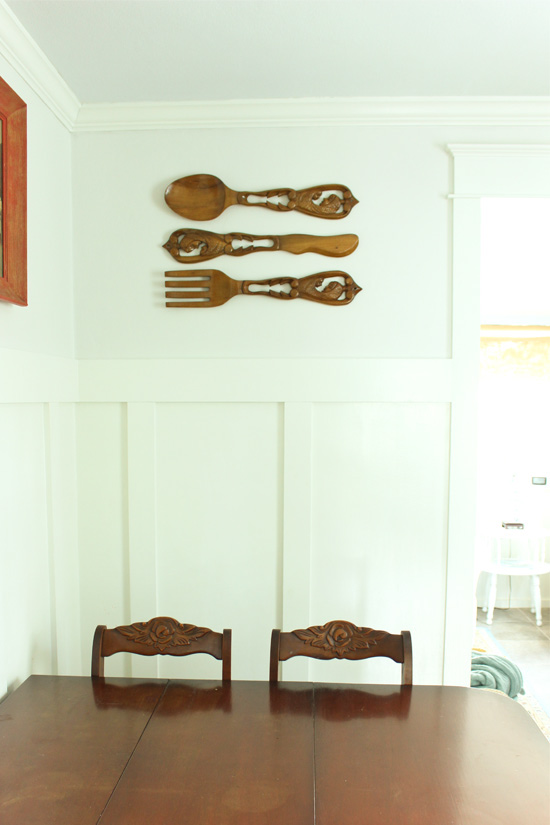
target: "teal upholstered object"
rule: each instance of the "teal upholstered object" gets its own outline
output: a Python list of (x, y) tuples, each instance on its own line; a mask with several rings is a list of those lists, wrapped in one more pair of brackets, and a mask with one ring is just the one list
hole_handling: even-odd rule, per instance
[(487, 654), (479, 654), (473, 651), (471, 666), (471, 687), (499, 690), (513, 698), (525, 692), (523, 688), (523, 678), (520, 669), (510, 660), (502, 656)]

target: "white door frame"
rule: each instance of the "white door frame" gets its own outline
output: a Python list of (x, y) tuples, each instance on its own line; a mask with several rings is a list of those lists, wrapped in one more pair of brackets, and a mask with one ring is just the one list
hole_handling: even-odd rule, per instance
[(550, 197), (550, 145), (508, 145), (450, 144), (448, 148), (453, 158), (454, 169), (453, 218), (452, 406), (451, 423), (448, 553), (444, 671), (444, 684), (464, 684), (465, 674), (469, 677), (472, 634), (475, 623), (475, 550), (477, 447), (477, 388), (479, 364), (481, 199), (491, 197)]

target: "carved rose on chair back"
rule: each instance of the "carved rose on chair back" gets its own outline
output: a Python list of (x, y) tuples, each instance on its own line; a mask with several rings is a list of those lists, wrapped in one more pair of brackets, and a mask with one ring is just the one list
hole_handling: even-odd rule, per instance
[(136, 623), (129, 626), (121, 626), (116, 629), (124, 636), (134, 642), (151, 646), (162, 652), (168, 647), (188, 645), (211, 631), (207, 628), (200, 627), (190, 624), (182, 624), (169, 617), (160, 617), (144, 622)]
[(307, 644), (321, 649), (335, 657), (342, 658), (350, 651), (369, 648), (388, 635), (386, 631), (379, 631), (369, 628), (357, 627), (353, 623), (344, 621), (332, 621), (322, 626), (314, 626), (306, 629), (293, 631), (296, 636)]

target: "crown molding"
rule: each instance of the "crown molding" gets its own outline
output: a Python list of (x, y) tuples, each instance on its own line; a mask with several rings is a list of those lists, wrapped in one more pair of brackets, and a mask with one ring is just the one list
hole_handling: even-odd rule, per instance
[(481, 157), (494, 156), (507, 157), (520, 157), (524, 156), (537, 157), (550, 157), (550, 144), (544, 144), (448, 144), (448, 148), (453, 157)]
[(0, 0), (0, 53), (19, 75), (40, 98), (67, 129), (72, 130), (76, 121), (80, 106), (80, 102), (36, 43), (27, 32), (4, 1)]
[(108, 104), (85, 104), (81, 106), (72, 131), (79, 132), (163, 129), (270, 127), (291, 127), (303, 125), (330, 126), (445, 125), (550, 126), (550, 97), (513, 97), (507, 98), (473, 97), (456, 98), (444, 97), (378, 97), (372, 98), (238, 100)]

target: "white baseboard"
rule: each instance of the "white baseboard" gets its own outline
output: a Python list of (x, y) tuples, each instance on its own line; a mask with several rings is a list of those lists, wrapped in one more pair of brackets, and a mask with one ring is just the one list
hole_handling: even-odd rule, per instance
[[(506, 598), (496, 600), (495, 607), (498, 609), (520, 608), (526, 610), (530, 610), (531, 605), (528, 599), (523, 598), (513, 598), (510, 600)], [(550, 607), (550, 598), (543, 598), (541, 601), (542, 608), (546, 608)], [(482, 607), (482, 603), (478, 600), (478, 607)]]

